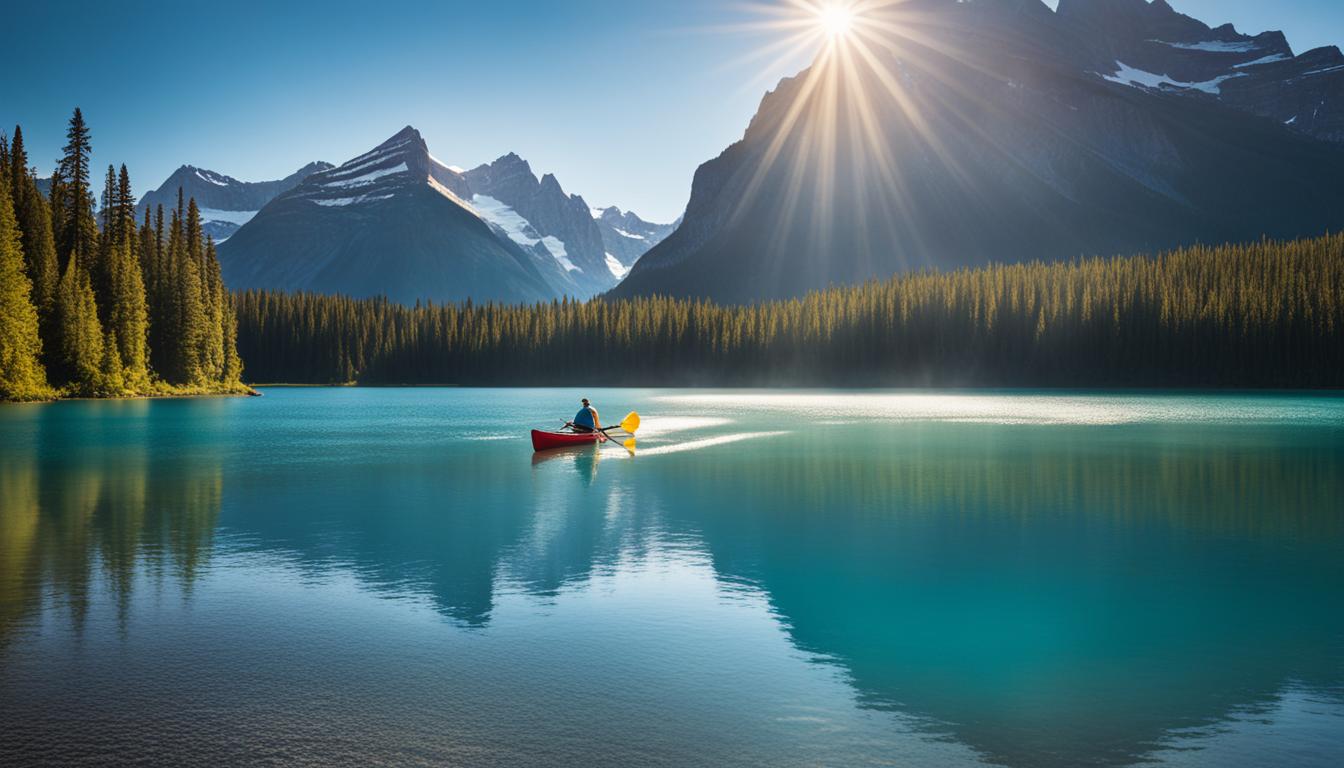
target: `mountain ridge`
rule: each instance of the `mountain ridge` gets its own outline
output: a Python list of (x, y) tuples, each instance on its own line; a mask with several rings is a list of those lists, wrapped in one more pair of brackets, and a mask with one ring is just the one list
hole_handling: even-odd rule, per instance
[[(400, 302), (477, 300), (510, 302), (589, 297), (613, 287), (635, 261), (666, 234), (667, 228), (645, 223), (643, 233), (606, 231), (581, 196), (567, 194), (553, 173), (538, 178), (527, 161), (512, 152), (468, 172), (435, 158), (417, 129), (407, 126), (382, 143), (336, 168), (316, 172), (266, 207), (219, 250), (229, 286), (305, 290), (363, 296), (386, 294)], [(449, 276), (455, 264), (468, 268), (457, 286)], [(380, 272), (366, 272), (358, 264), (377, 260), (385, 266)], [(422, 194), (424, 186), (453, 205), (449, 208)], [(413, 271), (426, 269), (435, 276), (419, 282)], [(498, 242), (490, 243), (481, 237), (482, 228)], [(382, 218), (400, 222), (393, 232)], [(432, 209), (444, 220), (430, 221)], [(379, 247), (374, 232), (387, 242)]]
[[(1038, 0), (983, 0), (977, 3), (909, 0), (899, 21), (906, 35), (853, 78), (838, 78), (833, 92), (826, 92), (825, 58), (766, 94), (741, 139), (697, 169), (683, 224), (647, 254), (609, 296), (676, 295), (738, 302), (797, 296), (807, 291), (925, 268), (951, 269), (997, 261), (1053, 260), (1157, 251), (1180, 245), (1314, 235), (1344, 226), (1344, 194), (1335, 181), (1344, 170), (1344, 147), (1227, 103), (1211, 91), (1118, 83), (1097, 69), (1119, 42), (1079, 34), (1077, 9), (1157, 14), (1161, 22), (1191, 30), (1185, 40), (1214, 30), (1190, 25), (1157, 6), (1125, 0), (1086, 0), (1058, 15)], [(1239, 51), (1168, 48), (1194, 61), (1209, 53), (1227, 68), (1259, 52), (1227, 28), (1222, 31)], [(827, 113), (825, 101), (872, 110), (867, 123), (843, 108)], [(820, 134), (836, 138), (824, 147), (813, 138)]]
[(185, 199), (195, 199), (202, 212), (203, 230), (218, 242), (226, 240), (271, 200), (297, 185), (307, 176), (334, 167), (329, 163), (314, 160), (283, 179), (259, 182), (244, 182), (220, 173), (188, 164), (179, 167), (157, 188), (145, 194), (136, 206), (137, 217), (143, 218), (145, 212), (161, 205), (168, 210), (176, 207), (178, 190), (182, 190)]
[(462, 176), (432, 157), (420, 133), (409, 125), (373, 149), (333, 169), (314, 174), (267, 205), (219, 249), (225, 281), (232, 289), (259, 288), (336, 293), (358, 297), (383, 296), (407, 304), (422, 300), (448, 301), (500, 299), (542, 301), (558, 297), (550, 281), (558, 275), (548, 262), (500, 237), (462, 198), (469, 193)]

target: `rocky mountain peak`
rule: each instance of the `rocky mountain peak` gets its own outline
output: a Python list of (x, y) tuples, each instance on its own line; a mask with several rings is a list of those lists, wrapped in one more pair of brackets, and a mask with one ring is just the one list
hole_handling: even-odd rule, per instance
[[(1344, 196), (1334, 175), (1344, 168), (1344, 68), (1293, 57), (1282, 34), (1250, 37), (1225, 24), (1213, 28), (1156, 0), (1059, 0), (1058, 10), (1006, 0), (907, 0), (901, 49), (866, 63), (870, 70), (843, 79), (823, 98), (825, 59), (765, 96), (742, 139), (697, 169), (683, 225), (638, 262), (612, 296), (675, 295), (743, 301), (796, 296), (815, 289), (926, 267), (951, 268), (1001, 261), (1152, 251), (1183, 244), (1316, 235), (1344, 222)], [(850, 100), (862, 89), (882, 135), (845, 142), (845, 136), (863, 136), (850, 111), (827, 109), (823, 99)], [(813, 137), (820, 131), (842, 138), (840, 155), (855, 158), (823, 179)], [(881, 99), (890, 80), (899, 82), (904, 99)], [(888, 163), (893, 180), (866, 172), (876, 163)], [(795, 189), (822, 190), (801, 203)]]

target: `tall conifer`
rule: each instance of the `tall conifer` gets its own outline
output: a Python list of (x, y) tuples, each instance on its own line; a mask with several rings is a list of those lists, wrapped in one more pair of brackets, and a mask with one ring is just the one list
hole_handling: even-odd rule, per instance
[(41, 345), (37, 312), (31, 300), (31, 284), (25, 272), (19, 235), (10, 199), (8, 173), (0, 174), (0, 399), (33, 399), (47, 396), (49, 392), (44, 371), (40, 361)]
[(99, 221), (100, 227), (97, 255), (91, 274), (101, 313), (100, 320), (106, 329), (108, 323), (111, 309), (110, 293), (115, 260), (113, 252), (119, 247), (119, 241), (115, 230), (116, 222), (115, 214), (116, 178), (114, 166), (109, 165), (106, 171), (103, 190), (100, 199)]
[(58, 289), (55, 320), (59, 339), (59, 379), (71, 394), (89, 396), (100, 395), (104, 358), (104, 346), (95, 298), (88, 275), (77, 258), (72, 253)]
[(28, 174), (28, 160), (21, 127), (16, 124), (14, 134), (10, 147), (10, 183), (11, 195), (15, 197), (14, 190), (20, 188), (22, 178)]
[[(57, 241), (58, 251), (63, 254), (74, 254), (81, 259), (85, 272), (90, 271), (97, 254), (98, 228), (93, 212), (93, 198), (91, 192), (89, 158), (91, 152), (90, 135), (80, 110), (76, 107), (67, 131), (67, 141), (57, 175), (61, 180), (60, 208), (57, 214), (62, 218)], [(53, 193), (57, 189), (54, 182)]]
[(227, 298), (213, 240), (208, 238), (203, 257), (204, 262), (203, 301), (205, 317), (203, 339), (203, 369), (208, 379), (215, 381), (223, 380), (225, 375), (225, 362), (224, 317)]
[(25, 270), (31, 284), (32, 301), (38, 313), (40, 334), (43, 341), (44, 361), (50, 363), (49, 357), (55, 348), (52, 320), (60, 274), (53, 237), (51, 218), (47, 202), (31, 176), (25, 175), (21, 180), (21, 186), (15, 189), (16, 197), (15, 211), (21, 233)]
[(115, 345), (119, 361), (118, 372), (124, 388), (139, 392), (147, 391), (149, 384), (149, 368), (147, 347), (148, 317), (145, 292), (138, 264), (131, 252), (131, 243), (129, 239), (114, 247), (109, 256), (110, 265), (107, 301), (110, 306), (107, 312), (107, 328), (109, 343)]

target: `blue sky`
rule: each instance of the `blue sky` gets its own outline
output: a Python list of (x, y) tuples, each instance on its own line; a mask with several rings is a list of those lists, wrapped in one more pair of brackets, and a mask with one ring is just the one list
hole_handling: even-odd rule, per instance
[[(419, 127), (437, 158), (468, 168), (513, 150), (529, 160), (538, 173), (554, 172), (568, 191), (582, 194), (591, 204), (616, 204), (652, 219), (670, 221), (682, 212), (695, 168), (741, 136), (765, 89), (807, 64), (807, 54), (778, 62), (751, 56), (774, 38), (769, 35), (718, 30), (759, 16), (732, 0), (414, 2), (271, 2), (149, 3), (133, 1), (120, 3), (25, 3), (5, 11), (16, 26), (0, 56), (7, 82), (0, 100), (0, 127), (21, 122), (34, 164), (48, 172), (63, 142), (64, 124), (74, 106), (81, 105), (94, 133), (95, 165), (126, 162), (139, 194), (158, 185), (179, 164), (190, 163), (251, 181), (283, 177), (310, 160), (341, 161), (360, 154), (408, 124)], [(1173, 0), (1174, 7), (1215, 25), (1232, 20), (1244, 33), (1283, 28), (1297, 51), (1344, 41), (1344, 3), (1334, 0)]]

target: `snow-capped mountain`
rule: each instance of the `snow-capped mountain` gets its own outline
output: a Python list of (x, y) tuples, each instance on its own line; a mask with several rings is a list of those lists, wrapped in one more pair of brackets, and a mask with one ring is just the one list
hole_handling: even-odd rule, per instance
[(551, 254), (561, 264), (578, 288), (577, 295), (585, 297), (609, 288), (617, 282), (604, 263), (601, 237), (581, 197), (567, 195), (552, 174), (537, 179), (526, 161), (511, 153), (493, 162), (466, 172), (464, 177), (471, 191), (471, 201), (482, 216), (504, 228), (514, 242), (527, 243), (537, 237), (543, 249)]
[(1063, 23), (1074, 25), (1080, 39), (1090, 42), (1089, 70), (1110, 82), (1218, 101), (1232, 107), (1274, 119), (1298, 131), (1329, 141), (1344, 142), (1344, 55), (1337, 46), (1321, 47), (1296, 56), (1282, 32), (1272, 31), (1253, 36), (1241, 34), (1230, 23), (1216, 28), (1177, 12), (1164, 0), (1060, 0), (1058, 14)]
[(592, 208), (591, 213), (601, 233), (605, 251), (604, 256), (613, 274), (622, 279), (640, 258), (674, 231), (681, 221), (670, 224), (656, 224), (645, 221), (633, 212), (624, 212), (617, 207), (612, 206), (604, 209)]
[(472, 203), (486, 217), (508, 227), (512, 239), (525, 245), (538, 239), (560, 260), (580, 289), (579, 297), (585, 297), (608, 290), (627, 274), (630, 266), (664, 236), (659, 225), (649, 225), (632, 214), (627, 231), (618, 229), (626, 216), (615, 208), (615, 225), (609, 224), (578, 195), (567, 195), (554, 175), (547, 174), (538, 179), (527, 162), (511, 152), (493, 162), (467, 172), (465, 177), (473, 193)]
[(309, 175), (332, 168), (331, 163), (311, 162), (283, 179), (274, 181), (244, 182), (216, 172), (187, 165), (180, 167), (158, 188), (146, 194), (137, 206), (137, 216), (142, 218), (145, 212), (162, 204), (166, 211), (176, 206), (179, 187), (187, 199), (195, 199), (201, 213), (204, 231), (218, 242), (226, 240), (272, 199), (296, 186)]
[(464, 300), (522, 302), (547, 300), (576, 292), (574, 282), (550, 250), (525, 247), (471, 203), (472, 192), (462, 174), (434, 158), (417, 130), (408, 126), (379, 146), (333, 169), (314, 174), (267, 205), (219, 249), (224, 281), (233, 289), (258, 288), (307, 291), (363, 297), (386, 296), (397, 302)]
[(605, 244), (603, 229), (581, 197), (567, 195), (553, 175), (537, 178), (526, 161), (512, 154), (467, 172), (432, 156), (419, 133), (409, 126), (382, 145), (333, 169), (315, 174), (265, 208), (219, 250), (225, 279), (232, 288), (269, 288), (367, 296), (386, 295), (400, 302), (476, 300), (527, 302), (562, 297), (587, 298), (612, 288), (640, 255), (662, 236), (662, 228), (632, 217), (628, 236), (642, 238), (635, 247)]
[(874, 46), (850, 73), (831, 79), (824, 59), (766, 95), (742, 139), (698, 169), (684, 220), (674, 233), (643, 257), (610, 296), (665, 294), (742, 301), (781, 297), (911, 270), (1157, 251), (1183, 245), (1318, 235), (1344, 226), (1344, 146), (1336, 139), (1338, 113), (1333, 112), (1337, 51), (1328, 49), (1294, 57), (1279, 33), (1247, 37), (1226, 26), (1214, 29), (1176, 13), (1162, 0), (1060, 0), (1058, 13), (1039, 0), (908, 0), (885, 8), (890, 47)]

